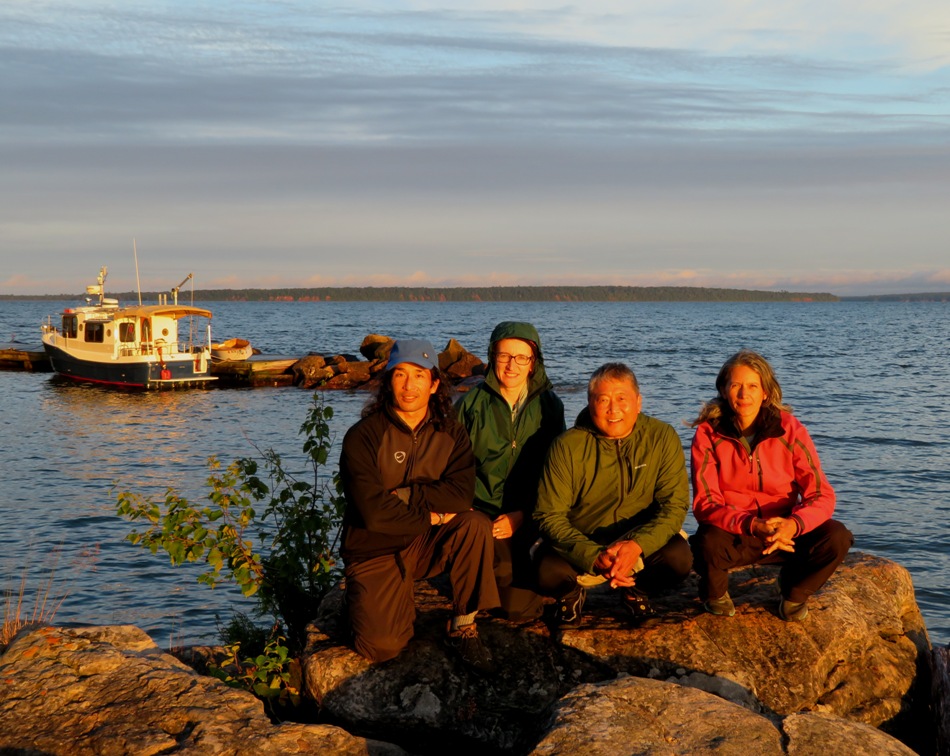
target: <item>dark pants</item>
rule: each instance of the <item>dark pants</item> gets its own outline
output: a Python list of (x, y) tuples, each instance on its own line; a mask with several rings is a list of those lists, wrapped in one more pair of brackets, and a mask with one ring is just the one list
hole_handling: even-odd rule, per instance
[(536, 619), (541, 615), (543, 608), (543, 597), (537, 593), (534, 578), (534, 571), (529, 551), (537, 538), (537, 529), (532, 522), (526, 521), (509, 539), (494, 539), (494, 573), (500, 600), (499, 616), (514, 622), (524, 622)]
[[(673, 588), (684, 580), (689, 575), (693, 560), (688, 543), (681, 535), (676, 534), (663, 547), (644, 559), (644, 569), (636, 574), (636, 586), (650, 595)], [(546, 543), (538, 549), (538, 582), (541, 593), (558, 598), (570, 593), (577, 585), (578, 571)]]
[(500, 605), (492, 568), (492, 549), (491, 520), (481, 512), (467, 511), (457, 515), (445, 525), (430, 528), (401, 552), (346, 564), (344, 573), (346, 578), (346, 597), (355, 650), (375, 663), (396, 657), (412, 639), (415, 616), (414, 582), (447, 572), (452, 587), (454, 615), (463, 615)]
[(763, 555), (766, 544), (757, 537), (733, 534), (712, 525), (700, 525), (697, 531), (690, 539), (696, 570), (700, 577), (699, 594), (703, 601), (720, 598), (728, 591), (728, 571), (733, 568), (754, 564), (781, 564), (780, 582), (784, 599), (794, 602), (804, 602), (828, 580), (853, 544), (853, 537), (850, 531), (838, 521), (829, 520), (816, 528), (795, 538), (795, 553), (779, 550), (768, 555)]

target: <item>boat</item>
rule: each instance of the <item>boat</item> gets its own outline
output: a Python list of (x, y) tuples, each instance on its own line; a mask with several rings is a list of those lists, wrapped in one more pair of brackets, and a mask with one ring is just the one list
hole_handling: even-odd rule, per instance
[[(210, 374), (211, 312), (206, 309), (178, 303), (178, 289), (192, 277), (191, 273), (178, 287), (172, 289), (173, 301), (169, 303), (167, 294), (160, 295), (158, 304), (120, 307), (117, 299), (105, 297), (106, 267), (102, 267), (95, 285), (86, 286), (86, 305), (63, 309), (58, 325), (49, 316), (42, 326), (42, 343), (55, 372), (69, 379), (126, 388), (155, 389), (206, 386), (217, 379)], [(202, 326), (198, 318), (206, 319), (206, 326)]]
[(253, 355), (253, 349), (249, 341), (239, 338), (231, 338), (219, 343), (213, 343), (211, 346), (211, 359), (217, 362), (224, 361), (240, 361), (245, 360)]

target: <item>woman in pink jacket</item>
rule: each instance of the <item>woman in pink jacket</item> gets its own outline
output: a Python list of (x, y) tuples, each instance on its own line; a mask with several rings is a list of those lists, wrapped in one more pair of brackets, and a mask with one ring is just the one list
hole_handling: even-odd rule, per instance
[(853, 544), (853, 536), (843, 524), (832, 519), (836, 497), (822, 470), (817, 453), (806, 428), (791, 413), (791, 408), (782, 404), (782, 391), (768, 362), (756, 352), (745, 350), (731, 356), (722, 367), (716, 380), (717, 396), (706, 404), (692, 425), (696, 428), (691, 454), (694, 515), (700, 527), (690, 540), (694, 556), (694, 567), (700, 576), (700, 597), (709, 613), (731, 617), (736, 612), (728, 591), (728, 572), (731, 568), (757, 563), (780, 563), (782, 567), (779, 580), (782, 596), (777, 613), (785, 621), (801, 621), (808, 615), (807, 599), (827, 581)]

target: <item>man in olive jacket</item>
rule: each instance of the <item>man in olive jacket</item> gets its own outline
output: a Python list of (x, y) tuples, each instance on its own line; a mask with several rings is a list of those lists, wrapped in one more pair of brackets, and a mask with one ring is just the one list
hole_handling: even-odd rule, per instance
[(608, 581), (611, 587), (621, 590), (622, 602), (631, 620), (638, 623), (655, 615), (648, 594), (675, 586), (688, 575), (693, 562), (688, 544), (680, 533), (689, 505), (689, 486), (682, 445), (673, 427), (641, 412), (642, 400), (635, 374), (623, 363), (609, 363), (596, 370), (588, 383), (588, 407), (580, 413), (574, 427), (557, 438), (549, 451), (539, 489), (535, 517), (544, 540), (538, 554), (538, 582), (543, 593), (558, 598), (556, 621), (565, 626), (580, 625), (586, 586)]

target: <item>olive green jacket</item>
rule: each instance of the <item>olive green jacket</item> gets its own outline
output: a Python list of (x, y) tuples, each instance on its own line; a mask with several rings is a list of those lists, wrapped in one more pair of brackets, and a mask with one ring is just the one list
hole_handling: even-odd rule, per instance
[(594, 562), (605, 547), (619, 540), (633, 540), (640, 546), (645, 558), (660, 549), (681, 529), (689, 506), (689, 485), (681, 441), (672, 426), (641, 413), (630, 435), (622, 439), (607, 439), (598, 432), (586, 407), (580, 414), (574, 427), (559, 437), (551, 447), (543, 471), (534, 515), (543, 537), (578, 571), (590, 573)]
[[(521, 510), (529, 517), (534, 508), (540, 475), (549, 446), (565, 428), (563, 404), (554, 392), (545, 371), (539, 337), (535, 328), (528, 323), (507, 322), (497, 325), (491, 336), (486, 380), (461, 397), (456, 406), (459, 420), (469, 433), (476, 460), (476, 486), (474, 507), (493, 518), (499, 514)], [(533, 342), (538, 356), (534, 373), (528, 382), (525, 404), (513, 420), (508, 402), (501, 395), (491, 360), (494, 343), (506, 338), (516, 338)]]

